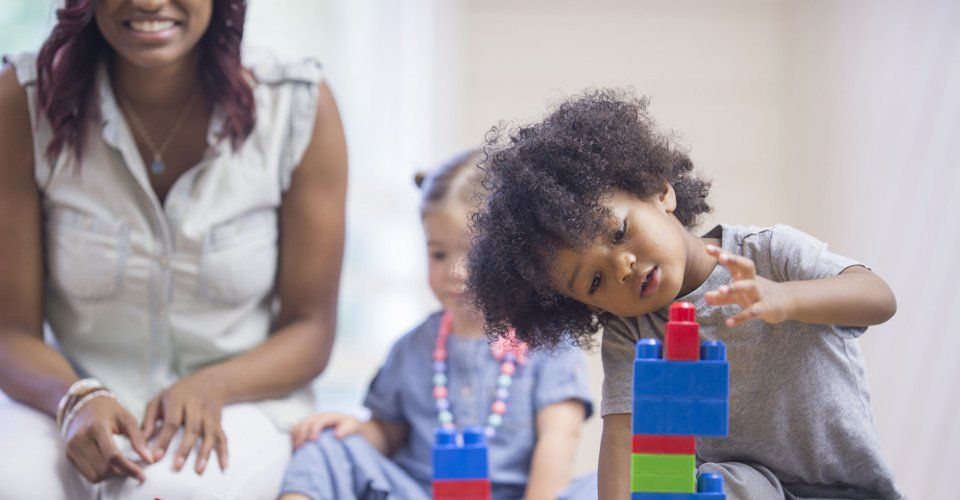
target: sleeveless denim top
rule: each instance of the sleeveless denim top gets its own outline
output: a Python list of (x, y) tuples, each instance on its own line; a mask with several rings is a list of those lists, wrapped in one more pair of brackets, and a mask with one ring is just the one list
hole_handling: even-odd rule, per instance
[[(79, 166), (74, 154), (66, 149), (51, 164), (44, 155), (52, 133), (46, 117), (36, 118), (36, 55), (29, 52), (8, 58), (27, 93), (33, 127), (36, 183), (41, 188), (45, 255), (44, 317), (61, 351), (82, 375), (96, 377), (113, 390), (125, 407), (140, 419), (147, 401), (174, 381), (205, 366), (251, 350), (267, 338), (276, 312), (275, 282), (278, 259), (278, 207), (311, 137), (316, 113), (318, 86), (324, 76), (316, 60), (283, 61), (269, 53), (246, 50), (243, 63), (255, 76), (256, 125), (240, 149), (232, 149), (229, 139), (217, 141), (224, 117), (215, 107), (207, 135), (209, 147), (202, 160), (177, 179), (162, 205), (152, 188), (130, 128), (119, 109), (104, 64), (99, 66), (92, 105), (100, 108), (85, 131), (85, 149)], [(313, 410), (313, 397), (308, 385), (283, 398), (258, 403), (280, 428), (285, 428)]]

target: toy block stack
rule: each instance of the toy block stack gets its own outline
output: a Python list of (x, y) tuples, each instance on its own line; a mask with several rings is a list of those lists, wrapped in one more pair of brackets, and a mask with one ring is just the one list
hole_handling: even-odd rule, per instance
[(671, 304), (663, 343), (656, 339), (641, 339), (636, 346), (636, 357), (634, 362), (631, 473), (631, 500), (725, 500), (722, 477), (708, 472), (697, 477), (695, 436), (726, 436), (728, 432), (729, 368), (723, 343), (716, 341), (699, 342), (699, 329), (694, 305), (684, 302)]
[[(438, 500), (489, 500), (491, 493), (488, 469), (487, 447), (483, 427), (469, 427), (463, 431), (462, 436), (458, 436), (454, 429), (437, 428), (435, 432), (435, 445), (433, 451), (433, 499)], [(459, 443), (458, 437), (462, 439)]]

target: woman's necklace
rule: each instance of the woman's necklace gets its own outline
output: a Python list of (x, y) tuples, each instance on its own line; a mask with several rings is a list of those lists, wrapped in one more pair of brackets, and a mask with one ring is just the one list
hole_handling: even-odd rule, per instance
[(143, 139), (153, 156), (153, 160), (150, 166), (150, 172), (156, 175), (162, 174), (165, 170), (165, 165), (163, 162), (162, 155), (174, 136), (179, 127), (200, 94), (200, 91), (195, 91), (189, 100), (183, 107), (163, 142), (158, 149), (152, 140), (142, 122), (130, 104), (124, 99), (120, 100), (129, 115), (138, 135)]
[[(517, 369), (517, 364), (525, 364), (526, 344), (515, 340), (512, 330), (506, 337), (502, 337), (491, 345), (491, 353), (500, 363), (500, 373), (497, 378), (497, 387), (494, 401), (491, 405), (491, 411), (486, 421), (485, 432), (488, 437), (493, 437), (503, 422), (503, 416), (507, 410), (507, 402), (514, 375)], [(443, 428), (454, 429), (453, 416), (450, 407), (447, 384), (447, 343), (451, 332), (453, 319), (449, 312), (445, 312), (441, 318), (438, 335), (433, 355), (434, 362), (433, 393), (438, 413), (438, 421)]]

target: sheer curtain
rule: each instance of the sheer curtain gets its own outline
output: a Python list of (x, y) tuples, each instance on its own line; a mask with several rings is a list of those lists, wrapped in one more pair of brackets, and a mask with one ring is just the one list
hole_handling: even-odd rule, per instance
[(360, 399), (392, 342), (437, 306), (426, 284), (426, 259), (418, 208), (418, 193), (412, 181), (415, 170), (427, 168), (470, 142), (458, 143), (456, 116), (456, 62), (452, 59), (455, 43), (450, 39), (459, 3), (418, 0), (399, 2), (286, 0), (282, 2), (250, 1), (246, 42), (265, 46), (290, 57), (313, 56), (321, 60), (341, 111), (348, 143), (350, 162), (345, 258), (341, 286), (338, 337), (330, 364), (316, 384), (321, 409), (361, 412)]

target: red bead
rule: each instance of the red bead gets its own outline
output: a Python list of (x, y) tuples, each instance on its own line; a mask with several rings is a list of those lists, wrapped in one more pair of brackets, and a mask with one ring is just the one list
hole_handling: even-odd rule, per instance
[(506, 362), (501, 365), (501, 373), (511, 376), (515, 374), (516, 368), (515, 363)]
[(444, 386), (436, 386), (433, 390), (433, 394), (435, 399), (443, 399), (447, 398), (448, 394), (448, 389)]
[(507, 408), (506, 404), (502, 401), (495, 401), (491, 407), (492, 411), (497, 414), (502, 415), (506, 412)]
[(436, 361), (442, 361), (446, 360), (447, 356), (446, 350), (441, 348), (438, 348), (433, 351), (433, 359)]

